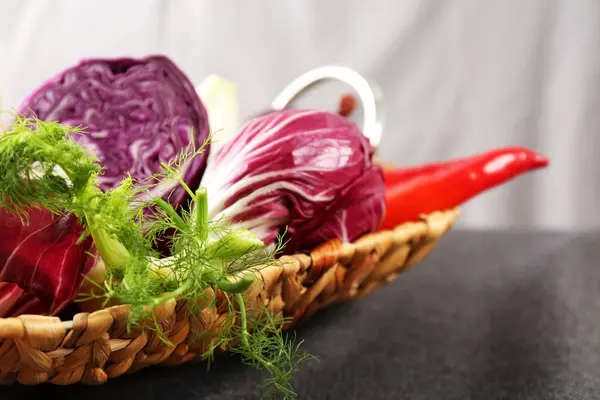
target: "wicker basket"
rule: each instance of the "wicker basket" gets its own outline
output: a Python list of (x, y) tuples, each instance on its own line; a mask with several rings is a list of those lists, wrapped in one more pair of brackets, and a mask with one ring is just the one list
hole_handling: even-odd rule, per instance
[[(56, 385), (85, 384), (103, 384), (109, 379), (154, 365), (177, 365), (197, 359), (214, 343), (210, 335), (217, 333), (230, 320), (228, 303), (218, 292), (210, 291), (216, 301), (192, 316), (185, 301), (170, 300), (160, 305), (154, 313), (163, 333), (168, 336), (170, 346), (152, 330), (138, 329), (128, 332), (129, 306), (120, 305), (98, 310), (89, 304), (84, 309), (93, 308), (92, 312), (79, 312), (69, 321), (62, 321), (57, 317), (26, 315), (0, 320), (0, 383), (8, 384), (15, 382), (32, 385), (48, 382)], [(391, 231), (384, 231), (366, 235), (351, 243), (334, 240), (321, 245), (310, 253), (281, 257), (275, 265), (252, 268), (244, 272), (261, 275), (244, 295), (251, 309), (266, 307), (287, 319), (284, 328), (290, 328), (319, 309), (335, 302), (346, 301), (363, 296), (380, 286), (394, 280), (399, 274), (423, 259), (455, 222), (459, 214), (458, 208), (426, 215), (418, 222), (404, 224)], [(336, 66), (325, 66), (301, 75), (282, 91), (272, 104), (272, 109), (278, 110), (289, 106), (292, 100), (305, 90), (324, 80), (336, 79), (350, 85), (359, 95), (363, 105), (364, 125), (362, 130), (374, 148), (378, 147), (382, 125), (382, 98), (377, 86), (350, 69)], [(392, 165), (377, 161), (384, 168)]]
[[(207, 307), (195, 318), (191, 318), (184, 302), (163, 303), (156, 315), (173, 346), (169, 346), (150, 331), (139, 330), (128, 333), (126, 327), (128, 306), (117, 306), (90, 313), (77, 313), (71, 321), (62, 322), (59, 318), (34, 315), (24, 315), (16, 318), (0, 319), (0, 382), (33, 385), (48, 382), (59, 385), (67, 385), (79, 382), (86, 384), (101, 384), (112, 378), (157, 364), (176, 365), (193, 360), (205, 350), (209, 343), (190, 339), (190, 332), (218, 332), (220, 323), (226, 319), (227, 308), (217, 303), (216, 307)], [(423, 259), (452, 226), (459, 214), (459, 209), (425, 215), (420, 222), (403, 224), (392, 231), (384, 231), (364, 236), (353, 243), (331, 241), (315, 249), (308, 256), (304, 254), (282, 257), (280, 265), (255, 270), (263, 279), (260, 286), (253, 285), (246, 294), (249, 299), (268, 306), (290, 318), (289, 328), (319, 309), (332, 303), (357, 298), (395, 279), (399, 274)]]

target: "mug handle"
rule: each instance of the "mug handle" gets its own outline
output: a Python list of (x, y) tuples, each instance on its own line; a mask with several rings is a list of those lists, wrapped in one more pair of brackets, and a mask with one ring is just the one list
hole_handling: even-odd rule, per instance
[(377, 150), (381, 139), (384, 115), (383, 110), (383, 95), (378, 85), (374, 82), (366, 79), (354, 70), (344, 67), (331, 65), (313, 69), (299, 76), (284, 88), (272, 103), (272, 109), (277, 110), (282, 110), (289, 106), (292, 101), (304, 91), (326, 80), (337, 80), (347, 84), (355, 90), (363, 106), (363, 127), (362, 132), (368, 139), (375, 150)]

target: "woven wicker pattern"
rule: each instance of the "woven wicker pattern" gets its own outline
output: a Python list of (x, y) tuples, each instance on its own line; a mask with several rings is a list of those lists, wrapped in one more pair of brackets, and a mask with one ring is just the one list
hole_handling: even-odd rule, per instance
[[(0, 383), (38, 384), (48, 382), (59, 385), (67, 385), (79, 382), (86, 384), (101, 384), (112, 378), (156, 364), (177, 365), (194, 359), (210, 345), (211, 337), (195, 340), (195, 332), (218, 332), (220, 324), (226, 319), (227, 303), (219, 300), (219, 293), (212, 293), (216, 299), (216, 307), (206, 307), (195, 317), (191, 317), (184, 302), (165, 302), (155, 314), (174, 346), (168, 346), (150, 330), (126, 332), (128, 306), (117, 306), (90, 313), (78, 313), (72, 321), (62, 322), (58, 318), (31, 315), (0, 320)], [(329, 242), (315, 249), (308, 255), (282, 257), (281, 265), (252, 270), (263, 278), (250, 288), (246, 295), (250, 303), (267, 305), (290, 319), (289, 327), (331, 303), (353, 299), (367, 294), (381, 285), (392, 281), (402, 272), (420, 261), (437, 243), (441, 236), (449, 230), (460, 213), (457, 209), (424, 216), (421, 222), (404, 224), (393, 230), (366, 235), (353, 243)]]

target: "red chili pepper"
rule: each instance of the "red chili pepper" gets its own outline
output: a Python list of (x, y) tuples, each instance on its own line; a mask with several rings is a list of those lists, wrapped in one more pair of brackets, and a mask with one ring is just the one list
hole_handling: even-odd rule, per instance
[(410, 166), (394, 169), (384, 169), (384, 177), (386, 186), (390, 186), (394, 184), (405, 182), (410, 179), (421, 176), (430, 175), (440, 171), (447, 170), (454, 166), (464, 162), (472, 160), (472, 158), (466, 158), (449, 161), (434, 163), (416, 166)]
[(510, 180), (526, 172), (548, 166), (549, 159), (526, 148), (520, 147), (507, 147), (490, 151), (466, 158), (447, 162), (431, 164), (394, 170), (383, 171), (386, 181), (386, 214), (380, 229), (391, 229), (405, 222), (418, 220), (420, 215), (453, 208), (462, 204), (481, 193)]

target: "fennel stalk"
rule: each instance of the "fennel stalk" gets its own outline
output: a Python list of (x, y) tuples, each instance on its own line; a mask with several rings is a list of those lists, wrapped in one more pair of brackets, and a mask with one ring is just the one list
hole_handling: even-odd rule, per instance
[[(98, 176), (103, 172), (97, 160), (72, 138), (72, 134), (82, 134), (83, 130), (52, 122), (17, 117), (9, 129), (0, 135), (0, 201), (0, 207), (19, 215), (26, 224), (28, 208), (43, 207), (54, 213), (73, 213), (86, 229), (85, 235), (91, 235), (98, 252), (106, 267), (100, 294), (90, 293), (90, 297), (103, 297), (107, 304), (110, 300), (131, 305), (130, 326), (148, 327), (139, 323), (152, 317), (152, 309), (169, 299), (186, 300), (191, 305), (198, 304), (207, 289), (216, 288), (225, 293), (233, 318), (219, 336), (218, 345), (229, 344), (230, 350), (242, 355), (243, 361), (267, 373), (265, 391), (289, 398), (295, 397), (291, 383), (297, 364), (311, 357), (300, 351), (297, 344), (283, 338), (280, 324), (268, 309), (257, 310), (262, 317), (255, 321), (251, 330), (248, 324), (247, 307), (242, 294), (255, 281), (252, 273), (235, 280), (235, 274), (255, 265), (272, 265), (283, 244), (279, 241), (274, 251), (268, 251), (255, 234), (247, 230), (233, 230), (208, 220), (207, 192), (203, 187), (194, 192), (180, 177), (180, 168), (205, 149), (188, 149), (170, 163), (162, 165), (164, 171), (143, 182), (135, 182), (127, 175), (117, 188), (103, 192), (98, 187)], [(191, 199), (190, 209), (177, 212), (165, 199), (155, 198), (139, 201), (140, 195), (149, 193), (151, 188), (172, 179), (184, 187)], [(161, 257), (152, 247), (160, 234), (167, 231), (174, 231), (171, 257)], [(204, 356), (211, 358), (216, 345)], [(235, 318), (240, 318), (241, 327), (234, 322)], [(153, 328), (161, 334), (158, 322)]]

